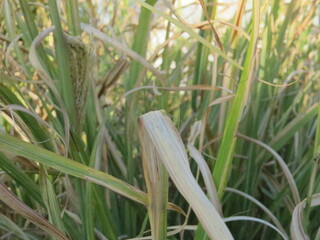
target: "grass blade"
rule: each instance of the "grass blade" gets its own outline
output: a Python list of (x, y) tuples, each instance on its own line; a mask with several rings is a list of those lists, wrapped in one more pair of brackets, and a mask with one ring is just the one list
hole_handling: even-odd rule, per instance
[(69, 119), (70, 119), (70, 123), (74, 126), (76, 125), (76, 119), (74, 99), (74, 92), (72, 84), (72, 81), (70, 73), (70, 66), (68, 55), (68, 46), (62, 29), (60, 15), (59, 17), (57, 2), (54, 0), (49, 0), (50, 15), (52, 22), (55, 27), (54, 33), (55, 41), (55, 50), (59, 72), (60, 79), (59, 84), (58, 90), (60, 90), (67, 110)]
[(79, 163), (67, 158), (61, 156), (37, 146), (24, 142), (8, 135), (4, 133), (0, 132), (0, 151), (5, 152), (15, 152), (19, 156), (27, 158), (58, 170), (63, 173), (67, 174), (101, 185), (110, 189), (124, 196), (137, 202), (142, 204), (146, 204), (146, 197), (145, 193), (119, 179), (112, 176)]
[(172, 23), (188, 34), (193, 38), (194, 38), (200, 42), (205, 46), (209, 48), (212, 53), (216, 53), (228, 61), (237, 68), (242, 69), (242, 68), (239, 64), (229, 57), (218, 48), (213, 46), (213, 45), (202, 37), (197, 34), (191, 29), (185, 25), (164, 12), (160, 11), (148, 4), (139, 0), (134, 0), (143, 6), (144, 7), (158, 14)]
[(184, 146), (180, 137), (172, 122), (160, 111), (153, 111), (139, 117), (139, 131), (142, 136), (148, 136), (148, 140), (150, 138), (149, 147), (152, 143), (152, 147), (165, 166), (171, 178), (180, 192), (188, 202), (194, 211), (209, 237), (213, 239), (233, 239), (232, 235), (217, 211), (201, 189), (191, 172), (188, 162), (188, 160)]
[(26, 233), (24, 233), (18, 225), (14, 223), (11, 219), (0, 213), (0, 226), (5, 229), (9, 232), (17, 237), (18, 237), (24, 240), (30, 240)]
[(15, 165), (10, 160), (5, 154), (1, 153), (0, 154), (0, 165), (2, 170), (18, 183), (21, 184), (31, 197), (35, 200), (40, 204), (44, 206), (43, 201), (39, 188), (39, 186), (19, 168)]
[(217, 161), (213, 171), (213, 178), (218, 188), (218, 192), (220, 199), (223, 195), (223, 193), (229, 179), (229, 173), (230, 175), (232, 161), (236, 144), (236, 135), (238, 127), (241, 117), (243, 109), (246, 104), (247, 99), (247, 95), (250, 88), (250, 80), (252, 76), (253, 67), (255, 51), (258, 35), (259, 17), (260, 7), (259, 2), (253, 0), (254, 10), (254, 16), (252, 25), (253, 29), (251, 33), (250, 41), (245, 61), (244, 68), (240, 80), (236, 94), (234, 99), (232, 105), (226, 124), (221, 145), (218, 152)]
[(142, 146), (143, 154), (143, 166), (145, 179), (147, 187), (148, 211), (150, 221), (151, 229), (152, 239), (167, 239), (167, 212), (166, 207), (168, 200), (168, 175), (163, 165), (155, 147), (149, 144), (151, 141), (150, 136), (143, 131), (140, 131), (140, 141)]
[[(290, 229), (292, 239), (295, 240), (308, 240), (309, 238), (305, 232), (303, 228), (303, 212), (306, 205), (307, 198), (297, 205), (296, 206), (293, 213), (292, 218)], [(318, 193), (319, 194), (314, 194), (312, 197), (310, 206), (312, 207), (320, 205), (320, 194)]]
[(40, 227), (42, 229), (53, 236), (60, 240), (68, 240), (68, 238), (54, 226), (47, 221), (46, 219), (39, 215), (34, 211), (22, 202), (14, 195), (2, 184), (0, 184), (0, 199), (8, 206), (16, 212)]
[(299, 192), (297, 186), (293, 177), (287, 165), (280, 155), (269, 146), (266, 144), (260, 141), (241, 134), (237, 134), (237, 136), (244, 139), (254, 143), (260, 146), (266, 150), (273, 155), (273, 156), (277, 161), (281, 168), (287, 180), (291, 190), (295, 204), (297, 204), (301, 201)]

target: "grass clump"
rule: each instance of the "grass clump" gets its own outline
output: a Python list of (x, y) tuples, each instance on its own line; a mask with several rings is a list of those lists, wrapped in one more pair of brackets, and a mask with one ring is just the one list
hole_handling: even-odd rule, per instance
[(320, 189), (319, 160), (320, 129), (319, 112), (319, 24), (318, 17), (319, 1), (203, 1), (196, 2), (147, 0), (121, 1), (49, 1), (5, 0), (0, 2), (0, 172), (0, 198), (1, 202), (0, 233), (3, 239), (255, 239), (320, 239), (319, 198)]

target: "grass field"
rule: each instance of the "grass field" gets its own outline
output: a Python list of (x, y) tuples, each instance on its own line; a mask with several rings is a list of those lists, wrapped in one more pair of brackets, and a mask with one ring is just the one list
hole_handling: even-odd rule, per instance
[(80, 0), (56, 1), (0, 0), (0, 239), (62, 239), (85, 240), (102, 239), (207, 240), (243, 239), (250, 240), (291, 239), (320, 239), (320, 117), (319, 93), (320, 61), (320, 0), (231, 1), (133, 0), (116, 1)]

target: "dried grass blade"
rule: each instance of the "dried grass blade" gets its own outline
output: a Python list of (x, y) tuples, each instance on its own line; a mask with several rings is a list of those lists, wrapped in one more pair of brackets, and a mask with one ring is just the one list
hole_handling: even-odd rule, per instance
[(231, 101), (234, 97), (235, 95), (234, 94), (230, 94), (230, 95), (223, 96), (219, 98), (218, 98), (208, 105), (208, 107), (216, 105), (224, 102)]
[(22, 202), (13, 194), (7, 189), (7, 187), (2, 184), (0, 184), (0, 197), (1, 201), (2, 201), (13, 210), (21, 215), (35, 224), (43, 230), (56, 238), (60, 240), (68, 240), (68, 238), (59, 230), (53, 225), (50, 223), (48, 221)]
[(150, 136), (143, 131), (140, 131), (139, 134), (142, 147), (143, 158), (143, 165), (144, 175), (147, 187), (147, 205), (151, 228), (151, 233), (152, 239), (166, 239), (167, 235), (167, 213), (166, 208), (168, 200), (168, 175), (157, 153), (157, 149), (152, 145), (148, 144), (151, 142)]
[[(305, 232), (303, 228), (303, 222), (302, 224), (303, 215), (304, 207), (305, 209), (307, 199), (304, 200), (298, 204), (296, 206), (294, 209), (291, 222), (290, 229), (291, 236), (293, 240), (307, 240), (309, 239)], [(319, 193), (313, 195), (311, 201), (311, 207), (318, 206), (320, 205), (320, 195)]]
[(147, 143), (150, 148), (151, 144), (166, 168), (170, 176), (180, 192), (188, 202), (194, 211), (209, 237), (212, 239), (233, 239), (232, 235), (220, 216), (219, 214), (200, 187), (192, 174), (190, 169), (186, 152), (183, 144), (177, 130), (169, 118), (165, 116), (163, 112), (159, 111), (153, 111), (139, 117), (139, 131), (142, 136), (149, 136), (150, 142)]
[(163, 74), (152, 65), (144, 58), (132, 50), (116, 40), (103, 33), (97, 29), (87, 24), (81, 23), (81, 28), (86, 32), (93, 35), (94, 36), (102, 41), (107, 43), (111, 45), (118, 50), (122, 52), (131, 58), (137, 61), (152, 72), (154, 75), (161, 78)]
[(179, 28), (190, 35), (193, 38), (197, 40), (203, 44), (205, 46), (209, 48), (212, 53), (216, 53), (218, 54), (226, 60), (230, 62), (231, 64), (240, 69), (243, 69), (242, 66), (228, 56), (218, 48), (214, 46), (208, 41), (199, 35), (184, 23), (179, 21), (178, 20), (163, 12), (140, 0), (135, 0), (135, 1), (144, 7), (157, 14), (166, 19)]
[(199, 168), (205, 183), (207, 189), (207, 193), (211, 202), (212, 202), (215, 207), (221, 216), (222, 216), (222, 208), (219, 199), (218, 194), (213, 181), (210, 170), (205, 160), (201, 154), (195, 147), (190, 144), (187, 145), (190, 155), (196, 162)]
[(210, 17), (208, 12), (207, 9), (205, 2), (202, 0), (200, 0), (200, 3), (204, 13), (205, 17), (206, 17), (210, 27), (214, 35), (216, 41), (218, 45), (222, 52), (224, 51), (224, 48), (222, 43), (217, 32), (216, 31), (210, 20)]

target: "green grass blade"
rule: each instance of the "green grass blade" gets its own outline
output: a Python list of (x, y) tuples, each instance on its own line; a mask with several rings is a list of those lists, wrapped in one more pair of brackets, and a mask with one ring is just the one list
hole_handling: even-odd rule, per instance
[[(134, 51), (140, 55), (144, 57), (147, 51), (148, 45), (148, 39), (150, 27), (151, 20), (151, 16), (152, 12), (148, 9), (144, 8), (141, 8), (141, 12), (139, 16), (139, 20), (138, 27), (135, 34), (132, 49)], [(134, 87), (137, 80), (141, 71), (141, 64), (136, 61), (133, 61), (131, 65), (128, 81), (126, 83), (126, 90), (130, 90)], [(156, 0), (147, 0), (146, 3), (151, 6), (152, 6), (158, 1)]]
[[(34, 20), (34, 16), (31, 11), (27, 1), (23, 0), (19, 0), (19, 2), (25, 21), (28, 31), (26, 31), (30, 36), (33, 40), (38, 34), (38, 31)], [(37, 47), (37, 51), (39, 55), (40, 61), (42, 63), (44, 63), (42, 65), (46, 71), (46, 72), (51, 73), (52, 76), (56, 76), (56, 72), (54, 68), (51, 66), (48, 58), (42, 45), (41, 45)], [(32, 42), (28, 43), (31, 44), (31, 43)]]
[[(277, 133), (277, 134), (268, 145), (273, 149), (277, 151), (282, 148), (285, 144), (287, 144), (289, 140), (293, 137), (295, 133), (305, 125), (311, 121), (316, 115), (318, 111), (319, 104), (314, 104), (314, 105), (310, 107), (307, 111), (300, 114), (295, 118), (288, 123), (287, 124), (282, 130)], [(262, 154), (258, 157), (259, 161), (263, 162), (270, 157), (270, 154), (266, 153), (268, 154)]]
[(113, 219), (110, 213), (110, 210), (106, 204), (105, 191), (105, 189), (99, 186), (95, 186), (94, 190), (93, 188), (94, 194), (94, 205), (97, 207), (94, 209), (98, 209), (98, 211), (95, 211), (95, 213), (100, 222), (102, 226), (102, 231), (106, 237), (111, 240), (117, 240), (118, 233), (117, 232), (115, 228), (116, 223), (115, 219)]
[(4, 229), (19, 238), (25, 240), (30, 240), (30, 239), (26, 233), (15, 223), (9, 218), (6, 216), (0, 213), (0, 225), (2, 229)]
[(0, 165), (1, 169), (24, 188), (32, 198), (40, 204), (44, 206), (43, 200), (40, 193), (39, 186), (29, 177), (19, 168), (15, 165), (7, 158), (5, 154), (1, 153), (0, 154)]
[(4, 133), (0, 132), (0, 150), (4, 152), (14, 152), (18, 155), (27, 158), (58, 170), (63, 173), (71, 175), (75, 177), (83, 179), (103, 186), (141, 204), (146, 204), (146, 195), (145, 193), (117, 178), (79, 163), (61, 156), (37, 146), (24, 142), (8, 135)]
[(75, 105), (74, 102), (74, 93), (70, 71), (70, 65), (68, 55), (69, 49), (68, 51), (68, 46), (66, 42), (61, 24), (61, 20), (58, 11), (57, 1), (53, 0), (49, 0), (50, 15), (52, 22), (55, 27), (54, 33), (55, 43), (55, 50), (57, 61), (59, 72), (60, 81), (59, 82), (60, 87), (57, 87), (60, 91), (65, 104), (70, 122), (74, 127), (76, 123)]
[(70, 0), (66, 2), (67, 17), (69, 29), (70, 33), (74, 36), (80, 36), (81, 34), (80, 22), (79, 15), (79, 10), (78, 1), (76, 0)]
[(53, 185), (51, 182), (47, 173), (46, 167), (42, 165), (40, 165), (39, 170), (39, 180), (40, 190), (49, 216), (49, 221), (63, 233), (65, 234), (66, 233), (63, 221), (61, 216), (61, 212), (57, 198), (56, 194), (55, 193)]
[[(132, 155), (133, 151), (132, 144), (135, 141), (133, 137), (134, 135), (134, 127), (136, 116), (135, 107), (136, 101), (134, 96), (130, 96), (127, 100), (128, 104), (126, 105), (128, 110), (126, 116), (126, 138), (127, 152), (126, 156), (127, 162), (127, 169), (129, 169), (128, 174), (128, 181), (132, 184), (134, 176), (136, 174), (137, 164)], [(144, 57), (147, 51), (148, 47), (148, 41), (149, 37), (152, 12), (148, 9), (142, 7), (139, 16), (139, 21), (137, 29), (135, 33), (133, 43), (132, 50)], [(128, 91), (135, 87), (136, 83), (140, 80), (142, 71), (142, 67), (140, 63), (136, 61), (133, 61), (130, 70), (128, 79), (125, 84), (125, 89)], [(126, 206), (127, 210), (126, 211), (127, 231), (129, 235), (136, 235), (138, 231), (135, 231), (136, 218), (137, 214)], [(152, 6), (158, 1), (156, 0), (146, 0), (146, 2)]]
[[(86, 207), (84, 210), (84, 226), (86, 235), (86, 239), (91, 240), (95, 239), (94, 234), (94, 210), (93, 205), (94, 199), (93, 190), (94, 192), (94, 187), (93, 183), (89, 182), (86, 183), (85, 196), (85, 203)], [(102, 147), (103, 141), (102, 142), (103, 132), (103, 127), (100, 127), (99, 131), (94, 142), (93, 148), (91, 154), (89, 163), (89, 167), (94, 168), (95, 168), (96, 165), (100, 165), (97, 159), (101, 159), (101, 155), (100, 155)]]
[[(54, 150), (54, 146), (52, 142), (52, 138), (51, 137), (47, 131), (48, 130), (37, 121), (35, 121), (34, 117), (27, 113), (22, 111), (17, 111), (17, 114), (21, 119), (23, 123), (30, 131), (32, 135), (33, 136), (29, 136), (31, 140), (35, 140), (37, 142), (42, 146), (49, 150)], [(1, 83), (0, 84), (0, 99), (3, 103), (7, 105), (12, 104), (19, 106), (24, 106), (24, 103), (20, 100), (21, 96), (14, 94), (14, 92), (10, 90), (10, 88), (5, 85)], [(26, 131), (25, 134), (27, 135)]]
[(252, 77), (255, 49), (257, 41), (258, 35), (259, 17), (260, 7), (259, 3), (254, 1), (253, 6), (254, 4), (253, 23), (252, 22), (253, 29), (251, 35), (247, 53), (243, 70), (235, 97), (233, 101), (229, 115), (226, 122), (226, 126), (224, 132), (221, 145), (218, 152), (217, 161), (213, 171), (213, 178), (218, 189), (218, 193), (220, 198), (222, 197), (226, 186), (229, 179), (229, 175), (231, 170), (232, 160), (234, 155), (234, 151), (236, 144), (236, 135), (239, 123), (241, 118), (242, 112), (247, 100), (247, 95), (250, 88), (250, 80)]
[(317, 117), (317, 126), (315, 140), (313, 154), (312, 165), (308, 189), (308, 194), (305, 208), (304, 221), (304, 227), (306, 230), (310, 220), (309, 219), (311, 205), (312, 197), (314, 193), (315, 189), (315, 186), (317, 186), (316, 180), (318, 169), (318, 168), (320, 161), (320, 104), (318, 104), (317, 111), (318, 112)]
[[(6, 26), (6, 30), (8, 33), (8, 34), (10, 41), (12, 41), (16, 38), (18, 34), (16, 34), (16, 29), (14, 15), (15, 17), (12, 7), (12, 2), (10, 1), (5, 0), (4, 3), (4, 18)], [(25, 74), (29, 77), (31, 77), (31, 73), (28, 66), (27, 66), (23, 57), (23, 55), (20, 48), (19, 48), (15, 42), (13, 42), (14, 46), (14, 51), (18, 60), (20, 66), (23, 70)]]

